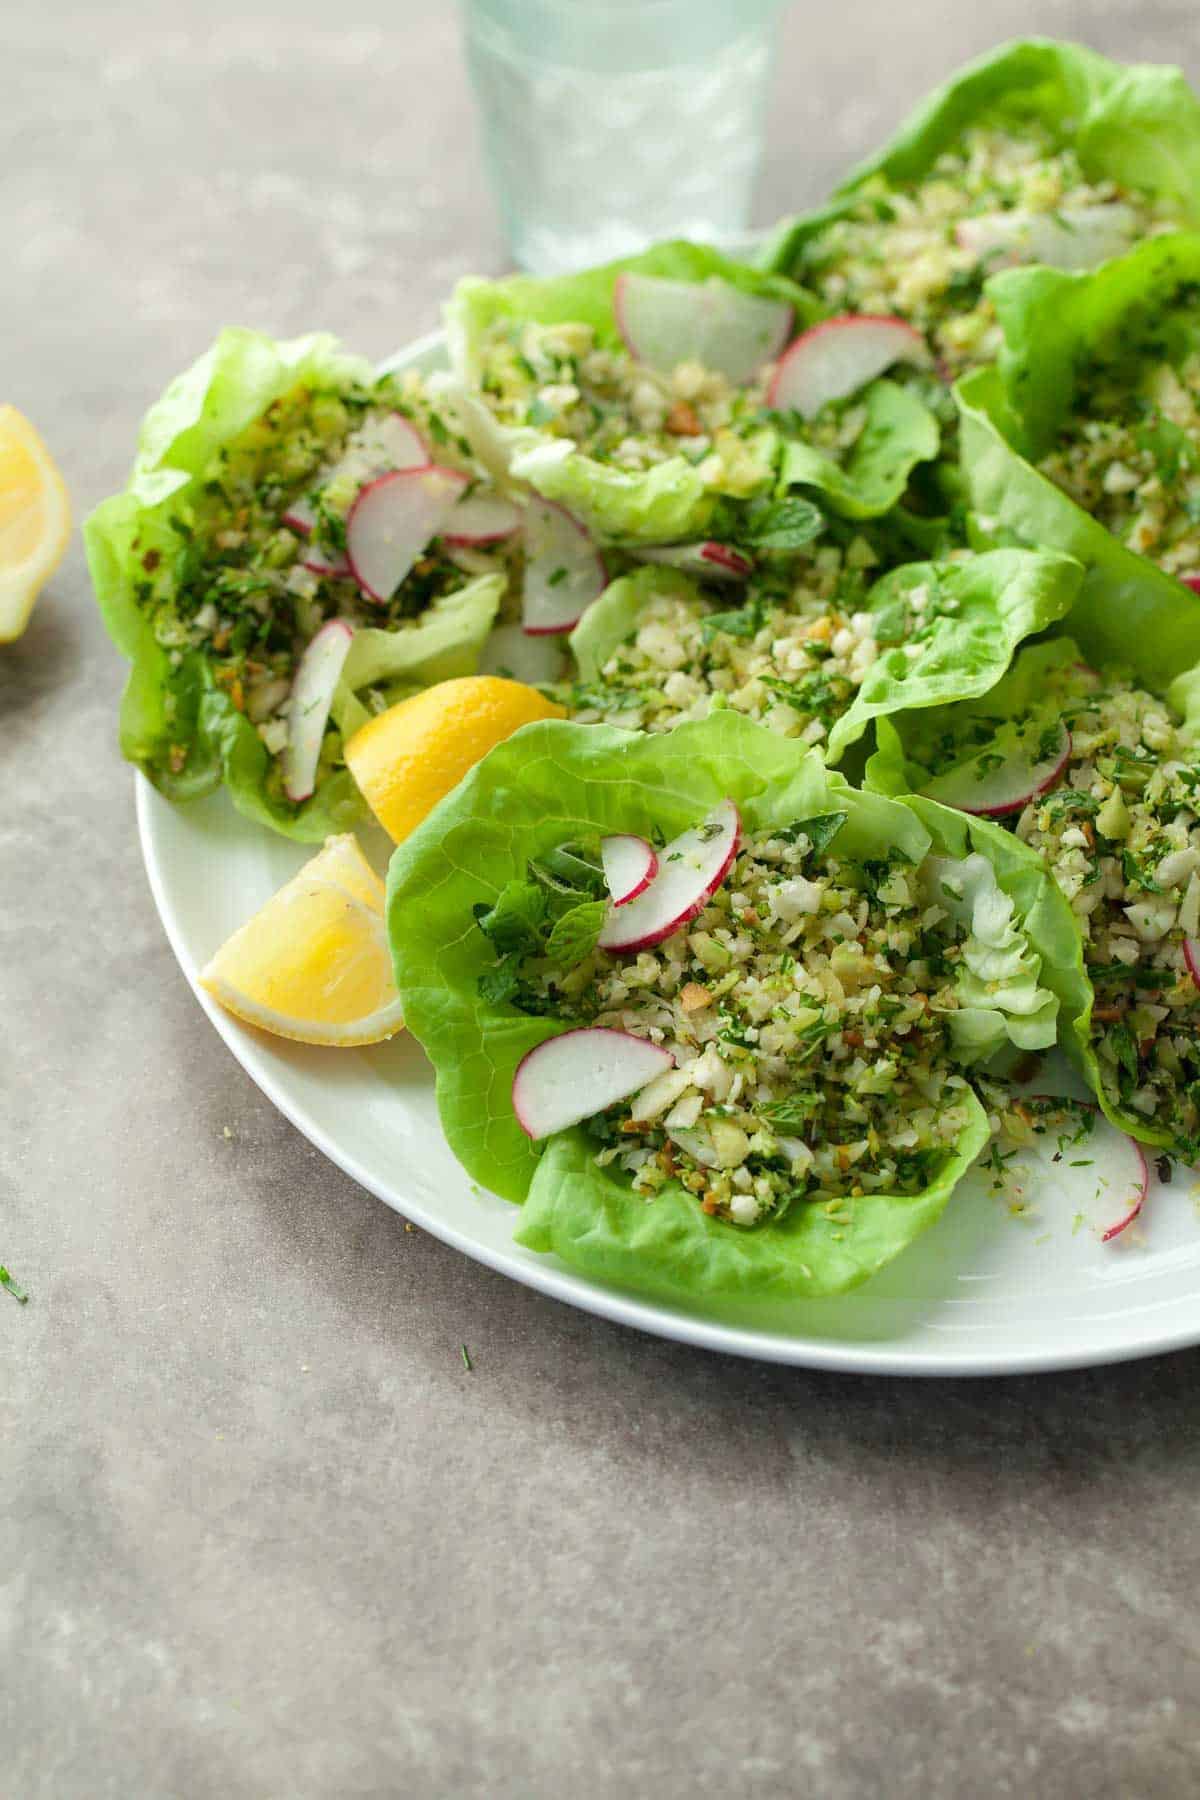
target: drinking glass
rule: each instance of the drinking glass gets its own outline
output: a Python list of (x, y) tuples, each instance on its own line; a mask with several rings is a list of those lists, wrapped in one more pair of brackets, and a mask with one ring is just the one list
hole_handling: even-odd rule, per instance
[(762, 136), (778, 0), (463, 0), (466, 55), (480, 110), (490, 179), (517, 262), (538, 273), (561, 272), (628, 253), (660, 237), (681, 236), (728, 244), (746, 231)]

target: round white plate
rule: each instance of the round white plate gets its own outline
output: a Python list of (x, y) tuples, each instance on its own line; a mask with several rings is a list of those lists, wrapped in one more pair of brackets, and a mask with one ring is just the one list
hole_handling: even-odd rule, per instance
[[(419, 1047), (405, 1035), (364, 1050), (322, 1050), (281, 1041), (242, 1025), (196, 988), (198, 1001), (243, 1067), (290, 1122), (346, 1173), (413, 1222), (485, 1264), (562, 1300), (625, 1324), (711, 1349), (805, 1366), (906, 1375), (996, 1374), (1087, 1365), (1135, 1357), (1200, 1342), (1200, 1222), (1194, 1176), (1178, 1168), (1169, 1187), (1155, 1182), (1138, 1224), (1107, 1247), (1078, 1222), (1074, 1204), (1047, 1181), (1019, 1214), (980, 1170), (960, 1185), (940, 1223), (866, 1287), (838, 1299), (783, 1303), (728, 1303), (684, 1310), (583, 1279), (552, 1259), (523, 1250), (511, 1240), (517, 1209), (469, 1183), (438, 1128), (431, 1071)], [(223, 793), (176, 809), (138, 776), (137, 811), (142, 849), (155, 902), (180, 965), (191, 982), (218, 946), (314, 853), (241, 819)], [(439, 339), (430, 339), (394, 360), (434, 368), (443, 361)], [(380, 833), (361, 831), (360, 840), (382, 873), (389, 848)]]

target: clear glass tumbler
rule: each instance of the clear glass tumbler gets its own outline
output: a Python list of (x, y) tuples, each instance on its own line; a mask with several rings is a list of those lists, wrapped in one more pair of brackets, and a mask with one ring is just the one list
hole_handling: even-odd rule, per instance
[(727, 244), (745, 232), (761, 149), (775, 20), (781, 0), (463, 0), (467, 60), (479, 104), (491, 181), (517, 263), (540, 274), (565, 271), (630, 252), (658, 238), (678, 235)]

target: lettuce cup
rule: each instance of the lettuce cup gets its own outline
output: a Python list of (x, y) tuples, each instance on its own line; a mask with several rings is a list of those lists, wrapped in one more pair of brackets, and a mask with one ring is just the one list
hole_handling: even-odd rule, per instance
[(773, 732), (817, 748), (833, 763), (863, 736), (873, 719), (984, 693), (1002, 677), (1021, 641), (1065, 616), (1077, 593), (1083, 569), (1069, 557), (1012, 550), (887, 566), (912, 552), (886, 533), (863, 527), (826, 531), (807, 551), (773, 561), (732, 592), (698, 584), (675, 570), (650, 569), (614, 582), (584, 616), (570, 638), (578, 679), (554, 691), (575, 719), (662, 731), (726, 707), (763, 723)]
[(996, 316), (983, 284), (995, 270), (1027, 262), (1065, 269), (1094, 268), (1156, 232), (1200, 223), (1200, 105), (1178, 69), (1145, 65), (1122, 67), (1081, 46), (1042, 40), (1011, 43), (969, 65), (925, 100), (880, 152), (852, 172), (825, 208), (782, 224), (763, 258), (764, 266), (805, 283), (830, 312), (897, 315), (922, 331), (942, 367), (953, 375), (992, 359), (998, 346)]
[[(466, 434), (501, 477), (566, 510), (599, 546), (638, 553), (646, 547), (716, 543), (745, 554), (779, 535), (778, 520), (763, 512), (762, 501), (794, 489), (818, 494), (830, 510), (850, 519), (876, 518), (899, 501), (914, 470), (939, 454), (939, 424), (925, 396), (881, 377), (893, 358), (868, 344), (856, 353), (811, 327), (819, 312), (811, 296), (791, 282), (731, 261), (702, 245), (662, 244), (639, 256), (565, 277), (461, 281), (447, 309), (447, 329)], [(897, 359), (913, 354), (911, 345), (899, 345)]]
[(902, 723), (903, 739), (885, 725), (882, 748), (869, 767), (869, 781), (888, 792), (908, 784), (958, 806), (985, 807), (1049, 869), (1069, 907), (1089, 988), (1086, 1007), (1066, 1019), (1066, 1034), (1106, 1115), (1123, 1130), (1192, 1164), (1200, 1157), (1200, 752), (1197, 740), (1200, 675), (1184, 675), (1162, 700), (1119, 673), (1091, 668), (1071, 642), (1060, 639), (1024, 650), (1006, 679), (982, 701)]
[(415, 374), (380, 377), (324, 335), (279, 342), (249, 331), (229, 330), (149, 410), (127, 488), (95, 509), (83, 529), (96, 596), (111, 637), (132, 664), (121, 712), (121, 748), (170, 799), (187, 800), (225, 783), (239, 810), (291, 837), (317, 840), (354, 819), (362, 804), (341, 758), (342, 740), (376, 708), (422, 684), (473, 670), (507, 584), (498, 558), (481, 574), (464, 555), (483, 507), (496, 505), (490, 485)]
[(1200, 235), (1181, 233), (1151, 240), (1090, 276), (1036, 268), (999, 274), (988, 284), (1005, 337), (999, 366), (968, 374), (954, 390), (962, 419), (962, 467), (983, 540), (1055, 547), (1077, 557), (1088, 569), (1069, 627), (1091, 661), (1128, 665), (1149, 687), (1160, 690), (1200, 658), (1200, 528), (1200, 338), (1195, 325), (1195, 297), (1200, 279)]
[(557, 722), (529, 726), (495, 749), (396, 853), (389, 872), (388, 923), (406, 1023), (432, 1059), (446, 1138), (472, 1178), (525, 1207), (517, 1240), (592, 1275), (684, 1299), (720, 1295), (810, 1295), (840, 1292), (869, 1278), (935, 1220), (991, 1131), (970, 1073), (1001, 1055), (1053, 1044), (1061, 1009), (1079, 1004), (1071, 969), (1058, 964), (1071, 912), (1033, 853), (1003, 831), (936, 806), (857, 791), (803, 747), (727, 711), (661, 736)]

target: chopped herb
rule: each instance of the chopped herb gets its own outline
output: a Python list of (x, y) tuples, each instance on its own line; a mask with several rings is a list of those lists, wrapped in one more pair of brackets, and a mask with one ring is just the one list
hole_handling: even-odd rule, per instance
[(6, 1267), (0, 1264), (0, 1286), (7, 1290), (21, 1305), (27, 1304), (29, 1297), (27, 1292), (21, 1285), (10, 1273)]
[(588, 956), (594, 948), (606, 915), (607, 903), (602, 900), (589, 900), (573, 906), (556, 920), (546, 944), (546, 954), (556, 963), (567, 966), (574, 966)]

